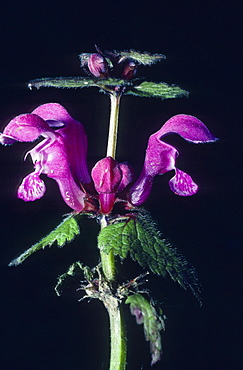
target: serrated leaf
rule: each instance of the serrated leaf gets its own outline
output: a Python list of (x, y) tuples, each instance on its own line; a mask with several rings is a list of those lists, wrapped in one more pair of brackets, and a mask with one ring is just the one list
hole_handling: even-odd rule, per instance
[(115, 79), (111, 78), (107, 79), (98, 79), (78, 77), (58, 77), (56, 78), (46, 78), (36, 79), (29, 82), (28, 86), (31, 90), (34, 87), (38, 89), (42, 87), (66, 88), (76, 88), (93, 87), (97, 87), (102, 88), (106, 86), (130, 86), (132, 82), (119, 79)]
[(86, 87), (97, 86), (93, 79), (89, 78), (75, 77), (58, 77), (54, 78), (43, 78), (31, 80), (27, 86), (31, 89), (34, 87), (38, 89), (42, 87), (46, 87), (65, 88), (81, 88)]
[(165, 329), (164, 321), (162, 315), (157, 314), (154, 306), (152, 301), (150, 302), (141, 295), (137, 293), (138, 294), (131, 295), (126, 299), (125, 303), (130, 304), (130, 308), (131, 314), (135, 316), (137, 324), (143, 324), (145, 339), (150, 342), (150, 350), (152, 358), (151, 365), (155, 364), (160, 358), (162, 352), (162, 348), (160, 331)]
[(103, 79), (99, 78), (100, 79), (95, 80), (96, 86), (100, 87), (107, 86), (130, 86), (134, 83), (132, 81), (120, 79), (112, 78)]
[(184, 96), (188, 96), (188, 92), (175, 85), (169, 85), (163, 82), (157, 83), (146, 81), (145, 81), (138, 85), (133, 87), (133, 88), (126, 92), (126, 95), (133, 95), (143, 97), (157, 97), (163, 99), (175, 98)]
[(52, 246), (55, 241), (60, 248), (65, 244), (72, 241), (79, 233), (79, 227), (76, 220), (73, 215), (70, 215), (62, 221), (52, 232), (38, 242), (28, 249), (18, 257), (9, 263), (9, 266), (16, 266), (20, 264), (27, 258), (35, 252), (41, 249), (43, 249), (47, 246)]
[(131, 50), (127, 51), (123, 51), (119, 53), (123, 59), (131, 59), (138, 63), (138, 64), (145, 65), (151, 65), (155, 63), (160, 61), (161, 59), (165, 59), (166, 57), (165, 55), (159, 54), (151, 54), (147, 52), (139, 52), (134, 50)]
[(129, 252), (132, 259), (139, 263), (144, 268), (148, 268), (154, 273), (165, 277), (168, 274), (174, 281), (179, 283), (185, 289), (190, 288), (194, 295), (200, 300), (200, 290), (197, 277), (195, 270), (177, 250), (170, 245), (166, 240), (162, 238), (154, 223), (148, 213), (140, 210), (137, 214), (133, 213), (130, 217), (118, 218), (112, 222), (114, 223), (102, 229), (98, 237), (98, 246), (106, 254), (113, 250), (114, 255), (119, 255), (122, 259), (126, 258)]
[(133, 246), (135, 250), (137, 248), (134, 244), (138, 243), (138, 247), (140, 245), (137, 235), (135, 224), (135, 219), (124, 217), (126, 218), (117, 219), (117, 222), (106, 227), (101, 230), (98, 236), (98, 245), (101, 251), (108, 255), (112, 251), (115, 255), (119, 255), (122, 259), (126, 258), (128, 253)]

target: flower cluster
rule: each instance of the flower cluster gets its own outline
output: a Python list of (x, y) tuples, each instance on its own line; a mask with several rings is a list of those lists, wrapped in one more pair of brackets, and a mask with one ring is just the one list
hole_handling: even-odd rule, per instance
[(104, 52), (96, 47), (98, 52), (96, 53), (84, 53), (79, 56), (80, 57), (81, 65), (84, 69), (89, 74), (97, 78), (120, 78), (125, 80), (129, 80), (135, 78), (137, 70), (137, 63), (133, 60), (124, 56), (117, 52), (113, 51), (108, 51)]
[[(216, 139), (199, 119), (189, 115), (180, 114), (172, 117), (156, 132), (149, 137), (143, 168), (139, 177), (135, 180), (132, 168), (126, 163), (119, 163), (111, 157), (104, 158), (97, 162), (89, 175), (86, 159), (87, 151), (87, 138), (82, 124), (71, 117), (65, 108), (57, 103), (48, 103), (38, 107), (31, 113), (20, 115), (11, 120), (0, 135), (0, 143), (4, 145), (12, 144), (17, 141), (22, 142), (32, 142), (42, 136), (43, 140), (27, 153), (25, 157), (29, 154), (34, 164), (34, 171), (25, 177), (18, 189), (18, 197), (26, 201), (33, 201), (42, 197), (45, 192), (45, 185), (40, 175), (44, 174), (53, 179), (58, 183), (62, 197), (68, 206), (76, 212), (92, 211), (96, 213), (107, 214), (111, 213), (115, 203), (120, 202), (126, 210), (139, 206), (146, 201), (151, 191), (153, 180), (156, 175), (161, 175), (174, 169), (175, 175), (169, 180), (169, 185), (172, 191), (181, 196), (190, 196), (197, 192), (198, 187), (189, 175), (176, 167), (175, 162), (178, 152), (174, 147), (166, 143), (161, 139), (167, 134), (176, 133), (186, 140), (195, 143), (202, 143), (215, 141)], [(100, 70), (106, 71), (102, 66)]]

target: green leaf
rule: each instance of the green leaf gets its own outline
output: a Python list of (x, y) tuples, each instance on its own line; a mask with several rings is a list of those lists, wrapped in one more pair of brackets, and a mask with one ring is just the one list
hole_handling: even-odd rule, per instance
[(143, 324), (145, 339), (150, 342), (150, 350), (152, 358), (151, 366), (157, 362), (160, 358), (162, 352), (162, 348), (160, 331), (165, 329), (164, 320), (162, 314), (158, 315), (156, 311), (152, 301), (150, 302), (141, 295), (137, 293), (128, 297), (125, 302), (126, 304), (130, 304), (130, 308), (131, 314), (136, 316), (136, 320), (137, 324)]
[(114, 255), (119, 255), (122, 259), (126, 258), (129, 252), (132, 259), (139, 263), (145, 269), (149, 268), (154, 273), (165, 277), (168, 273), (173, 280), (181, 285), (185, 289), (190, 288), (194, 295), (200, 300), (200, 290), (197, 277), (195, 270), (176, 249), (171, 246), (161, 235), (148, 213), (142, 210), (136, 213), (133, 212), (130, 217), (119, 217), (114, 220), (112, 224), (102, 229), (98, 237), (98, 246), (106, 254), (113, 250)]
[(59, 247), (61, 247), (68, 242), (71, 242), (74, 238), (76, 236), (80, 233), (78, 225), (74, 215), (70, 215), (65, 218), (63, 222), (62, 222), (49, 234), (38, 242), (28, 249), (18, 257), (9, 263), (9, 266), (16, 266), (20, 264), (27, 258), (35, 252), (41, 249), (43, 249), (47, 246), (52, 246), (55, 241)]
[(126, 95), (133, 95), (143, 97), (156, 97), (164, 99), (181, 97), (184, 96), (188, 96), (188, 92), (175, 85), (169, 85), (165, 83), (159, 82), (161, 83), (157, 83), (145, 81), (138, 85), (133, 87), (133, 88), (126, 92)]
[(93, 79), (89, 78), (75, 77), (58, 77), (54, 78), (43, 78), (31, 80), (27, 86), (31, 89), (34, 87), (38, 89), (41, 87), (45, 87), (66, 88), (80, 88), (93, 86), (97, 86)]
[(161, 61), (161, 59), (165, 59), (166, 58), (165, 55), (159, 54), (151, 54), (147, 52), (141, 52), (143, 53), (133, 50), (128, 50), (130, 51), (125, 51), (119, 52), (122, 58), (127, 59), (131, 59), (138, 63), (138, 64), (145, 65), (151, 65), (157, 62)]
[(130, 218), (123, 217), (125, 218), (116, 219), (116, 222), (106, 227), (101, 230), (98, 236), (98, 246), (101, 251), (108, 255), (112, 251), (115, 255), (119, 255), (122, 259), (126, 258), (128, 253), (133, 246), (134, 242), (139, 244), (136, 235), (136, 230), (134, 222), (135, 221)]
[(114, 78), (104, 79), (85, 78), (81, 77), (58, 77), (56, 78), (42, 78), (33, 80), (29, 82), (28, 86), (31, 90), (34, 87), (38, 89), (42, 87), (68, 88), (74, 88), (95, 87), (104, 88), (107, 86), (130, 86), (132, 82)]

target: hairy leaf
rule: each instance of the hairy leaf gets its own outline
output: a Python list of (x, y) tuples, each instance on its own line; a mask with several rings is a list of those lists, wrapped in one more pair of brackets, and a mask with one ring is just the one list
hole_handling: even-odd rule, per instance
[(144, 65), (151, 65), (155, 63), (161, 61), (159, 60), (164, 59), (166, 58), (165, 55), (159, 54), (151, 54), (147, 52), (141, 52), (143, 53), (134, 50), (130, 50), (128, 51), (123, 51), (119, 53), (124, 59), (128, 58), (133, 60), (139, 64)]
[(106, 86), (120, 86), (131, 85), (131, 82), (123, 80), (110, 78), (106, 79), (82, 78), (84, 77), (58, 77), (56, 78), (42, 78), (33, 80), (29, 82), (28, 86), (31, 90), (34, 87), (38, 89), (42, 87), (68, 88), (76, 88), (93, 87), (97, 87), (102, 88)]
[(74, 215), (70, 215), (65, 218), (63, 222), (62, 222), (49, 234), (38, 242), (28, 249), (18, 257), (10, 262), (8, 266), (16, 266), (20, 264), (27, 258), (35, 252), (41, 249), (43, 249), (47, 246), (52, 246), (55, 241), (59, 247), (61, 247), (68, 242), (71, 242), (79, 233), (79, 227)]
[(151, 365), (155, 364), (160, 358), (162, 351), (161, 338), (160, 331), (165, 329), (163, 316), (157, 314), (154, 306), (152, 301), (150, 302), (146, 299), (145, 299), (143, 295), (136, 293), (138, 294), (131, 295), (126, 299), (125, 303), (130, 305), (131, 314), (135, 316), (137, 324), (143, 324), (145, 339), (150, 342), (150, 350), (152, 358)]
[(173, 98), (184, 96), (188, 96), (188, 92), (175, 85), (169, 85), (165, 83), (162, 82), (158, 83), (146, 81), (143, 81), (142, 83), (134, 87), (125, 93), (128, 95), (133, 95), (143, 97), (156, 97), (164, 99)]
[(126, 258), (129, 252), (132, 259), (139, 263), (144, 268), (148, 268), (154, 273), (165, 277), (168, 273), (171, 278), (185, 289), (190, 288), (195, 296), (200, 300), (200, 290), (197, 277), (195, 270), (176, 249), (171, 246), (161, 235), (148, 213), (140, 210), (137, 214), (133, 213), (130, 217), (121, 217), (114, 220), (112, 224), (102, 229), (98, 237), (98, 244), (100, 249), (107, 254), (112, 250), (115, 255), (119, 255), (122, 259)]

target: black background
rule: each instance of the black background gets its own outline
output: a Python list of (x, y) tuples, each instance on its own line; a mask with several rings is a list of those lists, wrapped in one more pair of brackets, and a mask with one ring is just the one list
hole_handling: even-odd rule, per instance
[[(75, 91), (47, 89), (29, 91), (25, 84), (31, 79), (39, 77), (72, 76), (83, 75), (77, 55), (82, 52), (94, 52), (94, 43), (107, 50), (122, 50), (133, 49), (165, 54), (168, 58), (152, 68), (142, 68), (141, 74), (151, 80), (177, 84), (191, 92), (190, 99), (167, 100), (124, 97), (122, 101), (118, 151), (118, 159), (130, 161), (138, 175), (141, 168), (148, 136), (160, 128), (169, 117), (178, 113), (192, 114), (201, 119), (220, 140), (216, 144), (195, 145), (187, 143), (175, 135), (167, 139), (180, 150), (177, 166), (189, 173), (200, 186), (199, 193), (192, 197), (180, 198), (169, 191), (167, 175), (156, 178), (151, 196), (145, 205), (157, 222), (161, 231), (196, 267), (203, 287), (203, 305), (201, 309), (193, 297), (168, 279), (150, 276), (148, 286), (162, 307), (168, 319), (163, 339), (164, 355), (154, 369), (175, 370), (205, 369), (209, 370), (238, 369), (242, 366), (241, 341), (241, 275), (240, 212), (241, 208), (240, 163), (241, 128), (239, 75), (240, 28), (239, 23), (240, 2), (234, 1), (123, 1), (17, 1), (10, 0), (1, 5), (0, 20), (0, 109), (1, 129), (16, 115), (30, 111), (40, 104), (53, 101), (63, 104), (73, 116), (84, 124), (89, 140), (89, 167), (105, 155), (109, 104), (108, 98), (94, 89)], [(105, 310), (98, 301), (77, 302), (81, 295), (76, 285), (70, 285), (61, 298), (56, 296), (53, 289), (57, 276), (64, 272), (70, 264), (78, 259), (91, 266), (97, 264), (96, 236), (99, 226), (93, 221), (84, 221), (81, 236), (72, 244), (58, 250), (55, 246), (31, 257), (18, 268), (7, 268), (8, 262), (55, 227), (69, 208), (64, 204), (54, 181), (47, 179), (47, 193), (41, 200), (26, 204), (15, 196), (18, 183), (32, 168), (30, 161), (23, 162), (23, 155), (32, 145), (18, 143), (11, 147), (0, 147), (1, 254), (1, 354), (0, 367), (5, 370), (16, 369), (52, 370), (107, 369), (109, 341), (108, 324)], [(150, 369), (149, 346), (144, 341), (141, 327), (137, 326), (127, 310), (126, 315), (128, 326), (128, 370)], [(132, 278), (142, 271), (134, 264), (128, 261), (122, 266), (125, 278)]]

